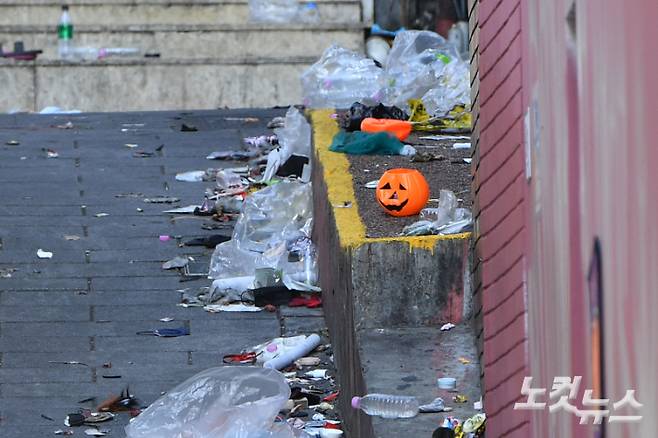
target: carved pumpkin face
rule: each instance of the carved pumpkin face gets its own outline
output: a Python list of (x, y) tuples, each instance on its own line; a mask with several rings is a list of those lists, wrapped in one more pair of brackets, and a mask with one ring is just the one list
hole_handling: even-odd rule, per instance
[(409, 216), (418, 214), (422, 208), (424, 208), (429, 198), (429, 187), (423, 175), (418, 170), (401, 168), (386, 171), (380, 179), (376, 191), (376, 199), (388, 214), (395, 216)]

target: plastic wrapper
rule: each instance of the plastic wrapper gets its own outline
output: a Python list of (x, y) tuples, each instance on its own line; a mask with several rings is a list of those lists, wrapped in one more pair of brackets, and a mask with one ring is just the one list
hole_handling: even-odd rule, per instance
[(309, 164), (306, 165), (301, 179), (306, 182), (310, 181), (311, 133), (311, 126), (301, 112), (296, 108), (291, 106), (286, 114), (284, 127), (275, 129), (275, 134), (278, 139), (280, 147), (271, 151), (268, 155), (267, 165), (262, 181), (269, 181), (273, 178), (279, 168), (293, 155), (303, 156), (309, 158)]
[(469, 209), (461, 208), (457, 208), (457, 199), (453, 192), (448, 190), (441, 190), (439, 200), (439, 204), (438, 208), (426, 208), (421, 211), (421, 216), (423, 220), (418, 221), (404, 228), (402, 234), (408, 236), (412, 236), (438, 234), (449, 235), (469, 231), (472, 227), (472, 214)]
[(250, 18), (253, 21), (258, 22), (281, 23), (289, 23), (296, 19), (299, 12), (299, 5), (297, 0), (249, 0)]
[(284, 283), (298, 282), (296, 290), (316, 290), (314, 285), (317, 281), (317, 256), (310, 238), (312, 223), (312, 185), (294, 181), (285, 180), (249, 195), (243, 205), (241, 214), (234, 228), (231, 240), (217, 245), (211, 260), (209, 277), (213, 279), (253, 276), (257, 268), (274, 268), (282, 271)]
[(375, 104), (380, 102), (383, 96), (383, 71), (374, 61), (358, 53), (333, 44), (323, 52), (322, 57), (305, 72), (301, 77), (303, 92), (303, 102), (305, 106), (317, 108), (333, 107), (338, 108), (348, 108), (355, 102), (361, 102), (367, 104)]
[(290, 396), (290, 389), (283, 375), (275, 370), (256, 367), (216, 367), (203, 371), (177, 386), (152, 404), (126, 427), (127, 438), (292, 438), (296, 436), (286, 423), (273, 424), (275, 418)]
[(457, 105), (462, 105), (469, 109), (471, 104), (470, 75), (470, 65), (460, 59), (454, 59), (444, 67), (440, 75), (437, 77), (438, 85), (428, 91), (422, 98), (422, 100), (428, 113), (434, 116), (442, 116), (446, 114)]
[(428, 31), (405, 31), (399, 33), (395, 39), (384, 69), (387, 86), (385, 100), (386, 104), (407, 108), (407, 100), (420, 98), (438, 85), (438, 80), (447, 64), (460, 57), (453, 45), (436, 33)]

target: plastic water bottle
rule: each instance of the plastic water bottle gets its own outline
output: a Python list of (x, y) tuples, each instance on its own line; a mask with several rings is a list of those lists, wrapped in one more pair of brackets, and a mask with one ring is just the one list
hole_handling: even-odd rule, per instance
[(71, 57), (73, 32), (73, 25), (68, 11), (69, 9), (67, 5), (63, 5), (62, 8), (62, 13), (58, 25), (58, 54), (61, 59), (66, 59)]
[(370, 416), (379, 416), (385, 418), (408, 418), (415, 417), (419, 411), (419, 402), (415, 397), (409, 396), (403, 396), (380, 394), (369, 394), (363, 397), (353, 397), (352, 402), (352, 407), (356, 409), (360, 409)]

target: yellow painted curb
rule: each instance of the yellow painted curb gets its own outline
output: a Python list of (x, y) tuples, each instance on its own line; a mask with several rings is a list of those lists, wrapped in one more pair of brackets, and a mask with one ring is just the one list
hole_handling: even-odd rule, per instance
[[(340, 244), (342, 248), (355, 248), (370, 243), (377, 243), (402, 242), (408, 244), (410, 251), (414, 249), (423, 249), (433, 251), (437, 242), (443, 240), (462, 240), (470, 238), (471, 233), (463, 233), (445, 236), (439, 235), (408, 237), (398, 237), (370, 238), (366, 237), (366, 227), (361, 219), (354, 189), (349, 160), (345, 154), (332, 152), (329, 149), (333, 138), (339, 130), (336, 122), (331, 117), (335, 110), (310, 110), (310, 115), (313, 127), (316, 160), (322, 166), (324, 181), (327, 187), (328, 199), (332, 207), (339, 235)], [(352, 208), (340, 208), (347, 202), (351, 202)]]

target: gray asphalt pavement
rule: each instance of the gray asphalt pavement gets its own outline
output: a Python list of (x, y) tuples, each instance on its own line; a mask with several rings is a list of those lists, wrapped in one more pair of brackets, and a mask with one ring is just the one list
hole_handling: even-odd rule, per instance
[[(180, 207), (202, 201), (204, 183), (176, 182), (175, 173), (217, 166), (204, 158), (210, 152), (239, 145), (243, 136), (266, 133), (265, 125), (274, 115), (282, 115), (285, 110), (223, 110), (191, 112), (121, 113), (44, 116), (32, 115), (0, 115), (0, 274), (0, 407), (0, 437), (52, 437), (55, 430), (64, 429), (64, 417), (82, 407), (90, 408), (129, 385), (131, 391), (145, 406), (154, 401), (160, 394), (203, 369), (221, 364), (221, 357), (283, 334), (308, 333), (324, 326), (321, 310), (280, 308), (277, 313), (210, 314), (198, 308), (179, 308), (182, 288), (210, 285), (208, 279), (181, 283), (176, 272), (161, 270), (161, 263), (177, 255), (190, 255), (199, 261), (209, 262), (211, 250), (178, 246), (178, 240), (159, 241), (160, 234), (192, 238), (218, 232), (202, 230), (200, 218), (173, 221), (161, 212), (170, 206), (144, 203), (142, 197), (169, 196), (181, 198)], [(192, 335), (175, 338), (163, 338), (135, 335), (138, 330), (187, 327)], [(109, 436), (121, 437), (129, 416), (124, 413), (102, 427), (110, 430)], [(179, 132), (182, 122), (197, 126), (198, 132)], [(53, 259), (38, 259), (37, 249), (53, 252)], [(153, 157), (134, 158), (134, 151), (154, 152)], [(78, 361), (87, 365), (54, 364), (50, 361)], [(45, 149), (57, 151), (59, 158), (48, 158)], [(246, 122), (240, 117), (258, 117), (259, 122)], [(76, 428), (74, 436), (84, 436), (83, 428)], [(176, 318), (170, 323), (159, 322), (164, 317)], [(57, 127), (72, 122), (73, 129)]]

